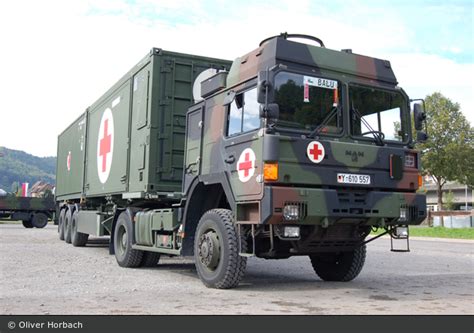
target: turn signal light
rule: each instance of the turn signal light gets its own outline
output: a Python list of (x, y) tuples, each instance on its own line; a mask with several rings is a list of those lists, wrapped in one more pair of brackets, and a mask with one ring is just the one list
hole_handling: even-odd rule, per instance
[(264, 165), (264, 180), (267, 181), (274, 181), (278, 180), (278, 163), (274, 163), (265, 162)]

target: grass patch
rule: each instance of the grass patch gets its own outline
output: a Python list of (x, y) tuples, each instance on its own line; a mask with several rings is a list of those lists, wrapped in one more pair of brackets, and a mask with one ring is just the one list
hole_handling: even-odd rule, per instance
[[(415, 236), (424, 237), (446, 238), (465, 239), (474, 239), (474, 228), (456, 228), (434, 227), (414, 226), (410, 226), (410, 236), (417, 237)], [(372, 232), (373, 236), (384, 232), (384, 229), (378, 229), (377, 232)]]

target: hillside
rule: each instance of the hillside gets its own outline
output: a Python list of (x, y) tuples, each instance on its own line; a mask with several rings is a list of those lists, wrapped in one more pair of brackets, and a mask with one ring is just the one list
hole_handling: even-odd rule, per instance
[(38, 157), (21, 151), (8, 149), (4, 147), (0, 147), (0, 188), (11, 192), (12, 183), (17, 182), (21, 183), (26, 182), (30, 183), (30, 187), (37, 181), (41, 180), (48, 183), (55, 184), (56, 157)]

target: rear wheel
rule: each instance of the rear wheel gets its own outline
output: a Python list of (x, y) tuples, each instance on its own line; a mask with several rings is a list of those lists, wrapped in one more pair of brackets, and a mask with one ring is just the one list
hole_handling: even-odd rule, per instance
[(66, 209), (61, 209), (59, 216), (58, 223), (58, 228), (59, 238), (60, 240), (64, 240), (65, 239), (64, 236), (65, 234), (64, 229), (64, 225), (65, 219)]
[(22, 223), (25, 228), (33, 228), (33, 224), (32, 224), (31, 220), (23, 220)]
[(140, 266), (143, 256), (143, 251), (132, 249), (133, 239), (133, 226), (131, 221), (130, 216), (127, 212), (122, 212), (119, 217), (116, 224), (114, 234), (114, 244), (115, 256), (118, 264), (122, 267), (131, 267), (131, 268)]
[(48, 217), (46, 214), (42, 213), (35, 213), (32, 219), (32, 225), (36, 228), (43, 228), (47, 225), (48, 221)]
[[(246, 258), (239, 255), (239, 249), (238, 236), (235, 229), (233, 213), (229, 210), (225, 209), (214, 209), (206, 212), (201, 218), (196, 231), (194, 248), (195, 264), (198, 275), (202, 282), (208, 287), (223, 289), (233, 288), (238, 285), (244, 275), (246, 267)], [(242, 238), (242, 250), (245, 251), (246, 247), (246, 241)]]
[(72, 217), (71, 224), (71, 242), (73, 246), (80, 247), (85, 246), (88, 240), (89, 235), (84, 233), (79, 232), (77, 231), (78, 223), (78, 215), (79, 211), (76, 210), (73, 215)]
[(65, 215), (64, 224), (64, 238), (66, 243), (71, 243), (71, 228), (72, 214), (72, 210), (70, 209), (68, 209)]
[(310, 256), (311, 261), (313, 268), (318, 276), (325, 281), (340, 281), (345, 282), (353, 280), (361, 271), (365, 262), (366, 252), (366, 245), (359, 247), (353, 251), (348, 252), (324, 253)]

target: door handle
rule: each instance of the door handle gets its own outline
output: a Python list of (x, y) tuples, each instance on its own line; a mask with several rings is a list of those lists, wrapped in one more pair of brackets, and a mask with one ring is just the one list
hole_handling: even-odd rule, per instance
[(235, 162), (235, 156), (233, 155), (229, 155), (231, 156), (228, 156), (225, 160), (226, 163), (231, 164)]

